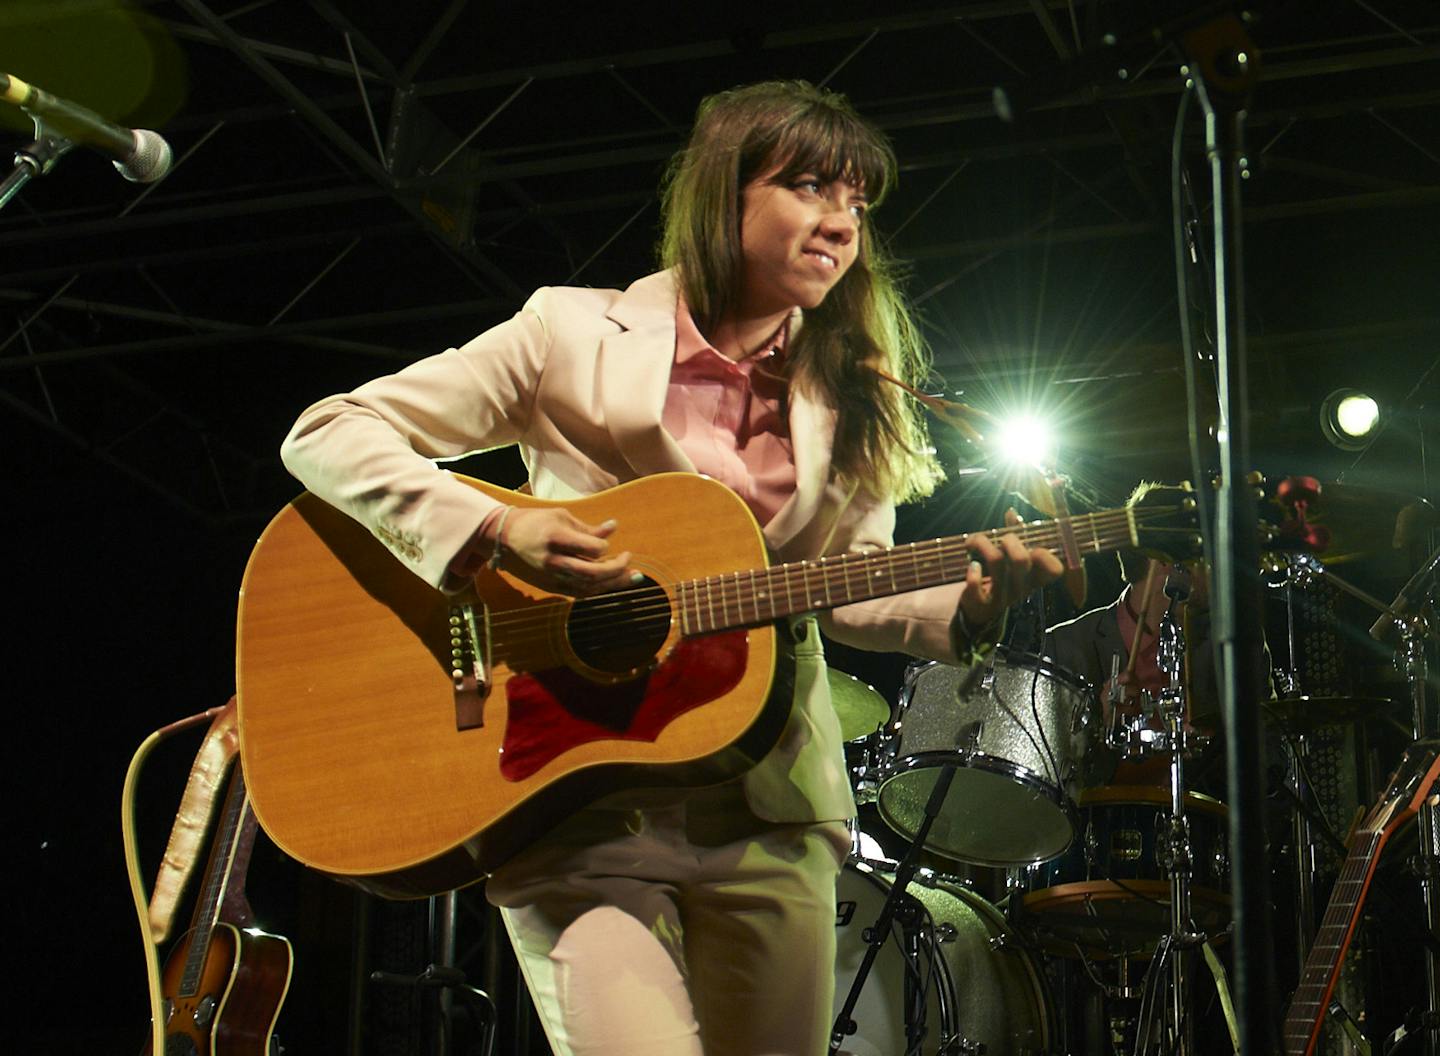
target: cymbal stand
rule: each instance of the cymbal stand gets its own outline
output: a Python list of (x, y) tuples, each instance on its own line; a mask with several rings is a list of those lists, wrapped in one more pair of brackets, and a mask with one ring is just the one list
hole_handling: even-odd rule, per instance
[[(903, 953), (918, 964), (920, 929), (925, 907), (907, 891), (917, 869), (918, 857), (934, 821), (943, 805), (954, 776), (954, 764), (946, 764), (941, 769), (927, 803), (924, 816), (905, 855), (897, 865), (894, 880), (874, 924), (864, 932), (867, 948), (844, 1002), (835, 1018), (828, 1050), (831, 1054), (839, 1053), (845, 1037), (854, 1034), (858, 1028), (852, 1016), (862, 990), (880, 950), (888, 939), (892, 924), (897, 921), (901, 924), (905, 945)], [(960, 1038), (954, 1010), (945, 999), (942, 986), (940, 1003), (941, 1037), (936, 1056), (978, 1055), (975, 1045)], [(915, 1010), (923, 1012), (926, 995), (911, 989), (915, 973), (907, 972), (905, 990), (906, 1056), (919, 1053), (923, 1037), (914, 1036)]]
[[(1175, 610), (1190, 594), (1189, 575), (1177, 565), (1166, 578), (1164, 589), (1170, 601), (1160, 623), (1156, 662), (1168, 680), (1151, 707), (1146, 693), (1146, 706), (1129, 719), (1114, 718), (1107, 740), (1131, 759), (1157, 751), (1169, 754), (1170, 810), (1162, 840), (1158, 843), (1157, 856), (1170, 881), (1170, 930), (1160, 946), (1160, 961), (1169, 956), (1169, 1010), (1172, 1036), (1166, 1040), (1164, 1050), (1177, 1056), (1188, 1056), (1193, 1050), (1193, 1024), (1187, 1013), (1190, 985), (1184, 951), (1204, 943), (1206, 936), (1196, 930), (1192, 917), (1191, 885), (1193, 853), (1187, 816), (1184, 759), (1191, 749), (1194, 738), (1187, 726), (1184, 675), (1185, 637)], [(1146, 712), (1153, 712), (1165, 722), (1163, 732), (1146, 728)], [(1137, 1032), (1137, 1051), (1144, 1045), (1149, 1032), (1143, 1022)], [(1118, 694), (1112, 678), (1112, 694)]]
[(1202, 943), (1206, 937), (1195, 930), (1191, 910), (1192, 847), (1185, 807), (1184, 759), (1190, 749), (1183, 675), (1185, 637), (1173, 610), (1190, 596), (1189, 577), (1177, 568), (1167, 578), (1164, 591), (1171, 600), (1161, 623), (1156, 662), (1169, 678), (1159, 697), (1159, 710), (1166, 726), (1163, 748), (1170, 756), (1171, 811), (1164, 843), (1160, 847), (1161, 864), (1169, 874), (1171, 891), (1170, 975), (1173, 1040), (1166, 1050), (1181, 1056), (1187, 1056), (1193, 1049), (1193, 1021), (1186, 1013), (1189, 988), (1184, 951)]
[[(1315, 882), (1316, 866), (1314, 836), (1307, 811), (1297, 807), (1293, 814), (1292, 835), (1296, 889), (1296, 948), (1299, 970), (1303, 972), (1315, 929)], [(1283, 590), (1287, 635), (1287, 667), (1276, 672), (1277, 688), (1282, 698), (1297, 697), (1301, 692), (1295, 630), (1295, 588), (1304, 589), (1314, 578), (1313, 568), (1297, 559), (1285, 563), (1283, 580), (1278, 585)], [(1288, 779), (1297, 804), (1307, 804), (1312, 795), (1306, 763), (1309, 747), (1304, 731), (1298, 727), (1285, 739), (1288, 750)]]

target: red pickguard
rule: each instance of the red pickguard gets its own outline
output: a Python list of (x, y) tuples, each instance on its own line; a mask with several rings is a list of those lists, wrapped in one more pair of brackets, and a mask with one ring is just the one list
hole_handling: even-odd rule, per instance
[(569, 668), (562, 667), (514, 675), (506, 684), (508, 717), (499, 771), (509, 781), (522, 781), (576, 746), (598, 740), (655, 741), (666, 726), (678, 716), (724, 695), (738, 684), (745, 671), (748, 653), (747, 634), (744, 630), (682, 640), (656, 669), (641, 677), (613, 685), (598, 684)]

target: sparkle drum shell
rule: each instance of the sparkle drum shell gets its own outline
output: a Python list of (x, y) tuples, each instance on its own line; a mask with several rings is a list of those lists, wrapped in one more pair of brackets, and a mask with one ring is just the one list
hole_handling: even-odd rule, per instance
[(885, 822), (912, 840), (917, 833), (942, 766), (952, 763), (956, 768), (950, 789), (924, 844), (930, 851), (962, 861), (991, 866), (1029, 865), (1063, 854), (1074, 836), (1073, 798), (1107, 764), (1091, 746), (1101, 738), (1097, 698), (1091, 685), (1045, 658), (996, 649), (987, 663), (964, 669), (937, 663), (922, 664), (908, 672), (895, 721), (887, 731), (877, 806)]
[[(917, 1052), (924, 1056), (941, 1053), (947, 1030), (969, 1045), (983, 1045), (986, 1056), (1030, 1056), (1048, 1051), (1051, 1033), (1049, 1007), (1042, 979), (1031, 956), (1016, 943), (999, 910), (954, 879), (920, 869), (907, 890), (923, 904), (933, 924), (920, 943), (919, 964), (909, 965), (897, 939), (899, 926), (880, 950), (851, 1016), (858, 1030), (841, 1041), (841, 1056), (899, 1056), (907, 1051), (905, 1008), (905, 977), (930, 982), (924, 997), (924, 1037)], [(840, 875), (837, 890), (836, 1014), (844, 1003), (868, 947), (863, 933), (873, 925), (894, 882), (891, 862), (850, 861)], [(943, 1051), (977, 1051), (963, 1046)]]

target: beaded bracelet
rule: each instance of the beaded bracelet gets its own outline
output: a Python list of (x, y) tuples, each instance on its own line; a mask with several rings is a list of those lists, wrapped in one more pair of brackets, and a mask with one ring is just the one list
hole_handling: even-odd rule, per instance
[(513, 507), (505, 506), (500, 513), (496, 525), (492, 552), (486, 562), (486, 567), (491, 570), (497, 570), (503, 557), (503, 536), (506, 520)]

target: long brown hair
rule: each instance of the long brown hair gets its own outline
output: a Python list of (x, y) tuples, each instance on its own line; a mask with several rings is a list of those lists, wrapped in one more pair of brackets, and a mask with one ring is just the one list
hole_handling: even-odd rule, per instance
[(841, 481), (899, 502), (931, 493), (942, 475), (929, 446), (925, 419), (902, 391), (882, 380), (876, 370), (921, 385), (929, 367), (919, 332), (897, 288), (894, 265), (873, 233), (869, 213), (884, 199), (896, 180), (896, 158), (885, 136), (861, 118), (843, 96), (801, 81), (774, 81), (721, 92), (702, 100), (688, 145), (672, 161), (663, 190), (662, 266), (676, 268), (682, 292), (703, 333), (735, 306), (743, 276), (740, 229), (743, 192), (752, 181), (763, 176), (781, 183), (807, 172), (826, 182), (844, 180), (863, 188), (870, 203), (862, 219), (857, 259), (818, 307), (809, 310), (786, 350), (790, 385), (836, 408), (839, 416), (831, 461)]

